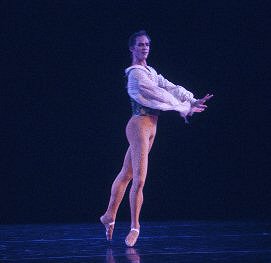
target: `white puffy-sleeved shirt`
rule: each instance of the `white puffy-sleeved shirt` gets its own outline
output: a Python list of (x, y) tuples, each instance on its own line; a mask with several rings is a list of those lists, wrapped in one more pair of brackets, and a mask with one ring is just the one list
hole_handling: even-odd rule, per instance
[(126, 75), (128, 79), (127, 86), (129, 96), (133, 99), (138, 103), (146, 107), (165, 111), (171, 110), (178, 111), (184, 119), (191, 111), (191, 104), (196, 101), (192, 93), (188, 91), (183, 87), (172, 83), (156, 72), (153, 68), (149, 66), (133, 65), (125, 70)]

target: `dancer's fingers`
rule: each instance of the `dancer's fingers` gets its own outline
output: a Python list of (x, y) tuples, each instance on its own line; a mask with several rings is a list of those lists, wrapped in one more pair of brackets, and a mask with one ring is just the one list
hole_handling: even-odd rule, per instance
[(199, 108), (207, 108), (208, 106), (204, 104), (200, 104), (196, 106)]
[(209, 95), (208, 93), (204, 98), (206, 100), (208, 100), (212, 98), (213, 96), (213, 94)]

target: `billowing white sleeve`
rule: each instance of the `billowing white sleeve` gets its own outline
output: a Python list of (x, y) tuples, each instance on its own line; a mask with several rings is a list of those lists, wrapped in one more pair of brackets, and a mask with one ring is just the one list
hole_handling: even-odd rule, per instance
[(150, 79), (145, 71), (140, 69), (135, 68), (130, 71), (128, 75), (128, 81), (127, 85), (128, 91), (129, 96), (142, 105), (151, 108), (162, 110), (162, 111), (173, 110), (180, 112), (182, 116), (186, 116), (191, 110), (191, 104), (190, 100), (186, 100), (185, 97), (175, 96), (166, 89), (158, 86), (155, 82)]
[(192, 93), (184, 88), (184, 87), (177, 85), (176, 85), (169, 81), (160, 74), (158, 76), (157, 74), (158, 82), (158, 86), (163, 88), (169, 92), (182, 101), (188, 101), (191, 103), (195, 102), (196, 100), (194, 97), (193, 93)]

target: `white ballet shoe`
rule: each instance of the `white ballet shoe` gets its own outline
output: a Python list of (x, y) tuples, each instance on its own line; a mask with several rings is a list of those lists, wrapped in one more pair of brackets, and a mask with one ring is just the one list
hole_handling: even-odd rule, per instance
[[(135, 228), (131, 228), (130, 231), (125, 240), (125, 244), (129, 247), (133, 247), (137, 241), (139, 234), (140, 230), (139, 232), (139, 229)], [(136, 238), (133, 239), (133, 241), (128, 241), (128, 237), (130, 233), (131, 232), (134, 231), (138, 233), (136, 234), (138, 234)]]

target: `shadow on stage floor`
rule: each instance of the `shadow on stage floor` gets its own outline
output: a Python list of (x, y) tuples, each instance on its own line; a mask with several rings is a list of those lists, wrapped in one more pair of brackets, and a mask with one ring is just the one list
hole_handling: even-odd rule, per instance
[(177, 222), (141, 222), (141, 234), (137, 244), (134, 248), (126, 248), (124, 241), (130, 225), (126, 222), (116, 223), (113, 243), (107, 243), (104, 237), (104, 230), (101, 224), (67, 224), (33, 225), (0, 225), (0, 262), (86, 262), (127, 263), (181, 262), (232, 262), (258, 262), (271, 262), (271, 222), (222, 222), (200, 221), (181, 221)]

